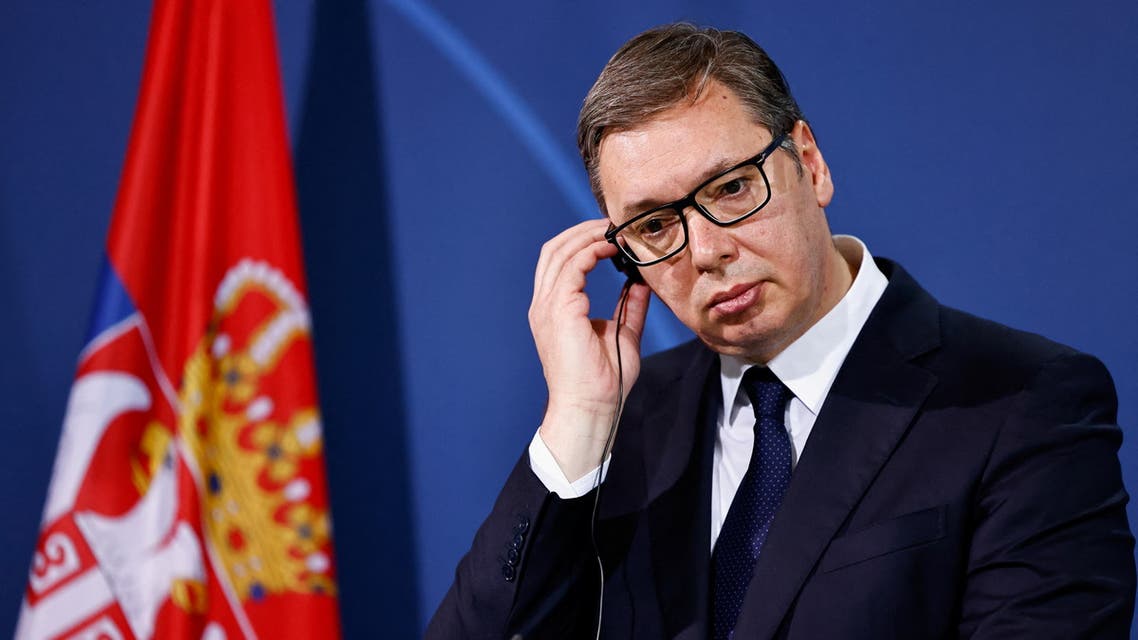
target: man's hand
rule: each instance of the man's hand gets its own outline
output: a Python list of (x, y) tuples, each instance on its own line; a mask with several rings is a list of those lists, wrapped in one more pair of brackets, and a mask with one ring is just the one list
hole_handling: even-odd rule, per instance
[[(548, 405), (540, 430), (541, 437), (570, 482), (580, 478), (598, 465), (618, 403), (618, 367), (615, 340), (619, 302), (611, 320), (589, 319), (590, 302), (584, 290), (587, 275), (599, 262), (615, 255), (618, 249), (602, 237), (608, 225), (606, 220), (592, 220), (577, 225), (559, 234), (543, 246), (536, 270), (533, 300), (529, 311), (529, 321), (548, 387)], [(620, 333), (623, 391), (626, 397), (637, 377), (640, 367), (640, 340), (647, 312), (650, 290), (645, 284), (633, 284), (629, 293)]]

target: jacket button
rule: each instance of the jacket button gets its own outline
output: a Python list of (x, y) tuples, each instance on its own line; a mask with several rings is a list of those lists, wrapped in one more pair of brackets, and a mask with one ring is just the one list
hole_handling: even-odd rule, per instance
[(527, 532), (529, 527), (530, 522), (527, 516), (521, 515), (523, 516), (519, 516), (519, 522), (515, 525), (514, 530), (514, 534), (523, 534)]
[(516, 572), (514, 567), (509, 565), (503, 565), (502, 571), (504, 578), (507, 582), (513, 582), (516, 577)]
[(511, 566), (516, 566), (518, 562), (519, 558), (519, 554), (517, 550), (511, 548), (507, 551), (506, 558), (507, 565)]

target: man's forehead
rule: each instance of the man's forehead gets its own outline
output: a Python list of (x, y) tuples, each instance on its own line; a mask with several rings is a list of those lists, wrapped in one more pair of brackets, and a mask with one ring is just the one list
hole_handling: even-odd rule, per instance
[(619, 185), (613, 180), (607, 180), (604, 162), (600, 164), (601, 185), (608, 204), (617, 206), (620, 210), (608, 212), (622, 219), (626, 219), (636, 214), (684, 197), (694, 188), (716, 175), (734, 166), (745, 158), (716, 149), (710, 157), (700, 157), (680, 151), (676, 153), (638, 154), (636, 163), (621, 164)]
[(716, 83), (694, 103), (685, 101), (636, 127), (605, 133), (598, 146), (598, 176), (609, 214), (616, 218), (623, 218), (683, 197), (702, 182), (750, 157), (769, 141), (770, 135), (762, 125), (757, 123), (733, 92)]

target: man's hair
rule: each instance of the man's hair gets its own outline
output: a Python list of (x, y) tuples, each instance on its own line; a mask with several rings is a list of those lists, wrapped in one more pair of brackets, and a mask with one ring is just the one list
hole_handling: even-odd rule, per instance
[[(797, 120), (805, 120), (782, 73), (762, 48), (743, 33), (698, 27), (688, 23), (675, 23), (654, 28), (637, 35), (622, 46), (607, 63), (585, 98), (578, 120), (577, 142), (595, 197), (604, 213), (605, 207), (598, 177), (598, 157), (600, 142), (606, 134), (635, 128), (686, 99), (694, 103), (701, 95), (710, 80), (717, 81), (733, 91), (751, 113), (755, 121), (775, 135), (791, 131)], [(781, 145), (791, 154), (801, 173), (801, 163), (790, 136)]]

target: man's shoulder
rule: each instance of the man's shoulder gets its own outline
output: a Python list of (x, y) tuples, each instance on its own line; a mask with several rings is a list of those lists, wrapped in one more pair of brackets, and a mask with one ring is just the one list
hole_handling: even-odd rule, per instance
[(971, 389), (969, 394), (1006, 394), (1034, 388), (1039, 391), (1061, 385), (1087, 383), (1113, 391), (1113, 380), (1100, 359), (1038, 334), (1018, 329), (959, 310), (942, 306), (940, 310), (942, 348), (930, 355), (925, 364), (939, 376), (942, 385), (960, 390)]
[(937, 346), (915, 360), (937, 373), (943, 382), (955, 377), (963, 384), (999, 381), (1005, 385), (1024, 386), (1051, 364), (1063, 361), (1087, 361), (1093, 369), (1102, 367), (1098, 360), (1071, 347), (1036, 333), (1020, 329), (939, 303), (895, 263), (890, 264), (890, 288), (900, 287), (904, 296), (921, 300), (920, 304), (935, 305), (935, 314), (908, 314), (909, 317), (922, 317), (934, 321)]
[(942, 338), (946, 346), (955, 349), (982, 352), (1004, 360), (1017, 360), (1029, 365), (1079, 353), (1076, 349), (1039, 334), (1020, 329), (955, 308), (941, 305), (939, 311)]

